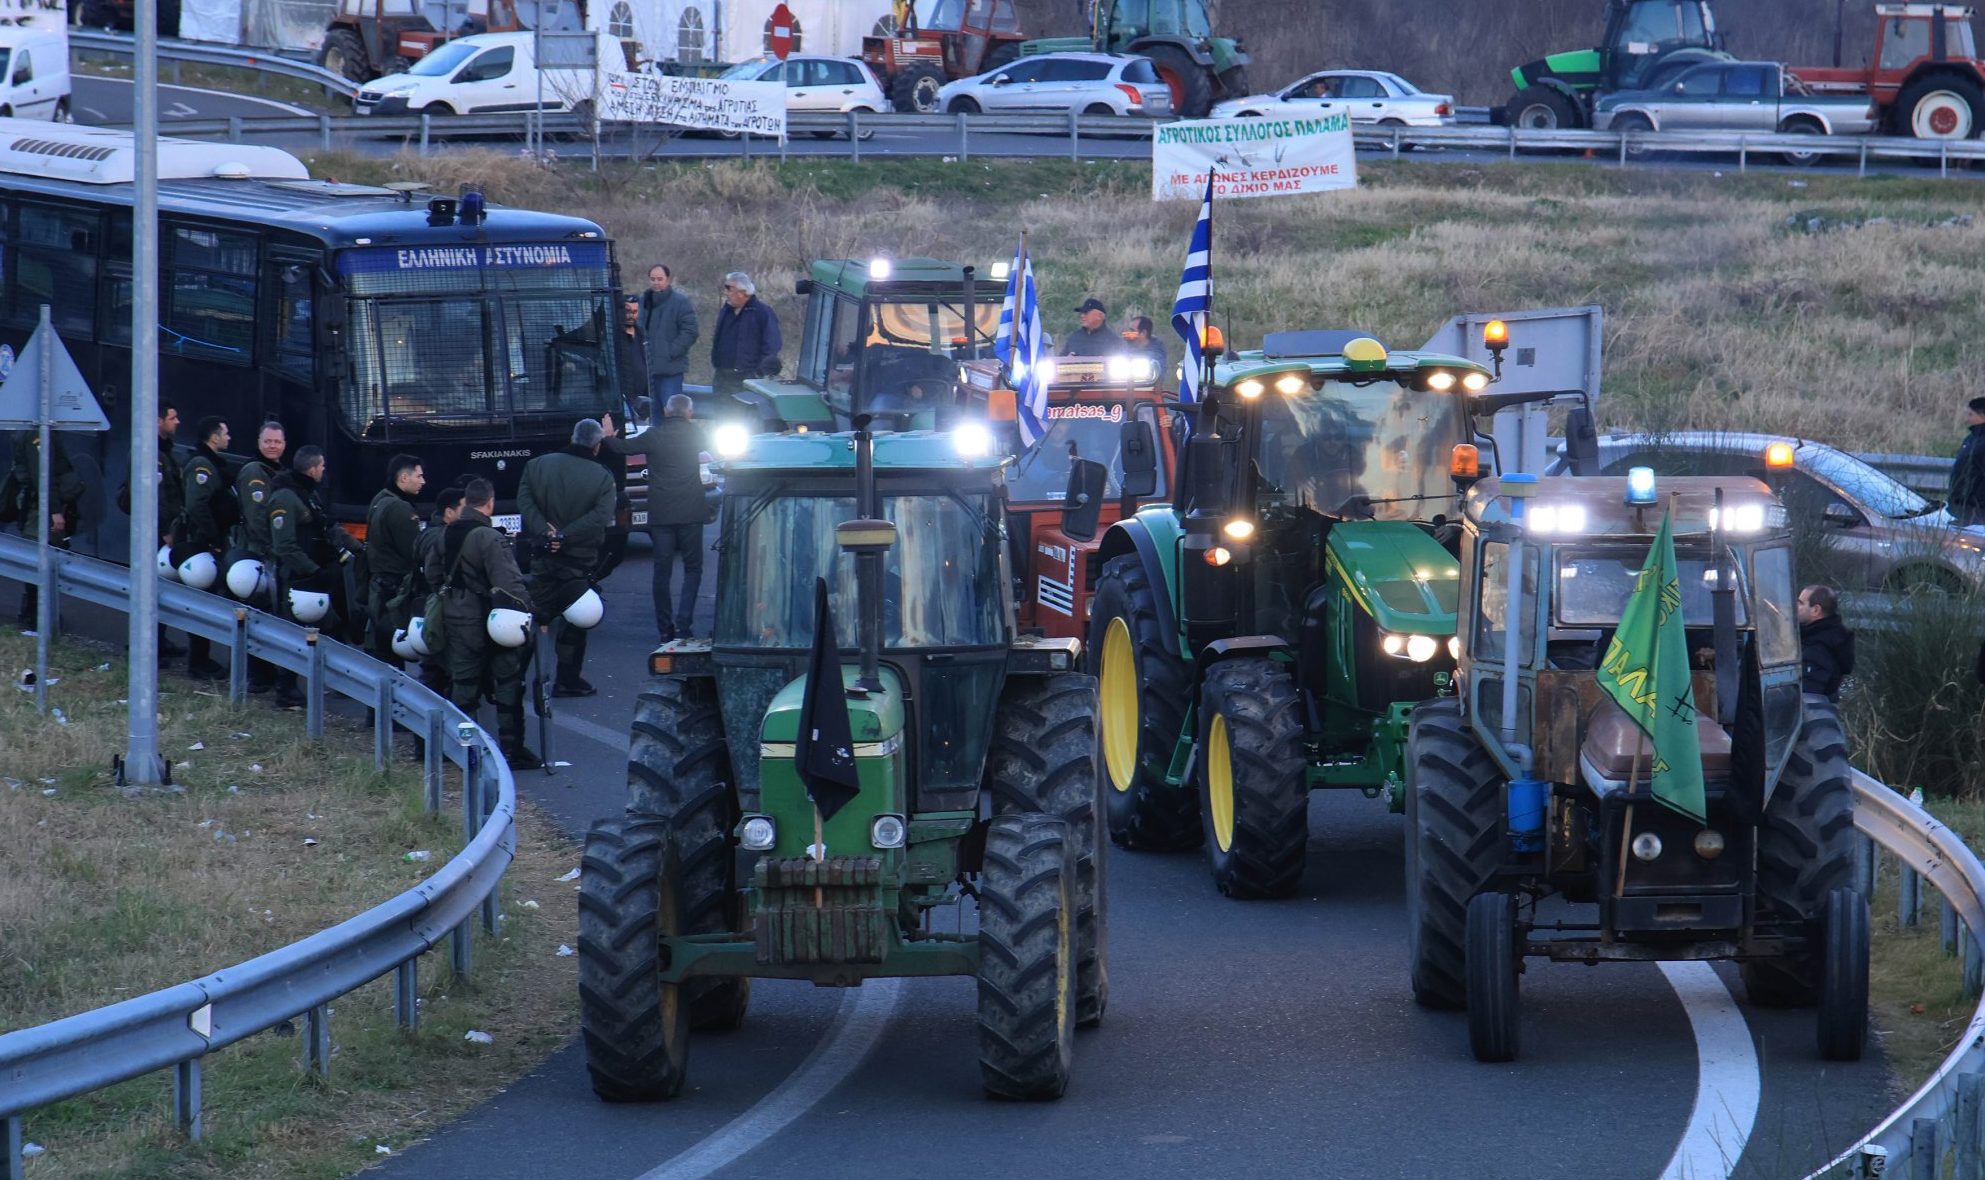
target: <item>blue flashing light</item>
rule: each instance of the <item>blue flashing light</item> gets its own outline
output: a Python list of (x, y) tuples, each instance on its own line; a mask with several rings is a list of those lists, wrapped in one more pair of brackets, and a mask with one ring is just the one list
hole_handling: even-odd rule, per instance
[(1630, 469), (1627, 476), (1627, 488), (1625, 498), (1625, 503), (1632, 506), (1647, 506), (1656, 503), (1656, 479), (1654, 470), (1650, 467), (1637, 466)]

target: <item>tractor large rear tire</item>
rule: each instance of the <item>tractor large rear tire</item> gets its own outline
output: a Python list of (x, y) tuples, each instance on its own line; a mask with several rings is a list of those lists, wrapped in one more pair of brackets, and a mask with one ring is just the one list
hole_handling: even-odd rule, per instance
[(1212, 102), (1212, 86), (1207, 67), (1201, 65), (1182, 49), (1169, 45), (1153, 45), (1141, 51), (1151, 62), (1161, 79), (1171, 91), (1174, 115), (1179, 118), (1192, 119), (1204, 118), (1210, 110)]
[(1075, 999), (1075, 858), (1069, 826), (1059, 818), (1038, 814), (1010, 814), (995, 817), (988, 826), (983, 866), (978, 885), (980, 912), (978, 994), (978, 1022), (982, 1084), (989, 1096), (1026, 1101), (1060, 1098), (1067, 1086), (1072, 1066)]
[(986, 792), (992, 797), (995, 814), (1040, 813), (1058, 817), (1068, 823), (1076, 860), (1077, 904), (1077, 1025), (1084, 1027), (1099, 1025), (1108, 1003), (1107, 902), (1104, 850), (1108, 843), (1101, 833), (1096, 723), (1097, 707), (1096, 681), (1086, 674), (1070, 673), (1044, 677), (1011, 678), (1000, 702), (986, 772)]
[(1977, 137), (1985, 123), (1985, 92), (1973, 78), (1950, 72), (1929, 75), (1914, 81), (1900, 92), (1892, 109), (1891, 119), (1896, 134), (1928, 139), (1967, 139)]
[(1285, 665), (1265, 658), (1235, 659), (1217, 664), (1206, 673), (1201, 697), (1198, 772), (1201, 812), (1209, 862), (1215, 883), (1222, 893), (1237, 900), (1292, 896), (1301, 883), (1308, 844), (1306, 763), (1300, 695)]
[(1504, 822), (1503, 781), (1495, 762), (1464, 725), (1458, 700), (1444, 699), (1417, 705), (1410, 718), (1405, 781), (1407, 940), (1413, 995), (1420, 1005), (1455, 1011), (1467, 1007), (1466, 966), (1467, 909), (1471, 899), (1487, 887), (1501, 853)]
[(889, 93), (895, 111), (900, 113), (929, 114), (941, 113), (936, 92), (947, 83), (943, 73), (937, 66), (919, 64), (906, 67), (891, 81)]
[[(630, 821), (647, 818), (663, 819), (671, 826), (680, 863), (687, 934), (710, 934), (742, 930), (742, 896), (736, 887), (736, 853), (730, 835), (739, 815), (714, 681), (666, 677), (653, 680), (639, 695), (630, 733), (627, 813)], [(697, 1031), (725, 1031), (739, 1026), (748, 1003), (749, 980), (740, 978), (696, 979), (686, 985), (692, 1024)]]
[(1092, 598), (1089, 648), (1095, 661), (1101, 707), (1100, 730), (1105, 777), (1105, 798), (1110, 836), (1117, 844), (1133, 850), (1182, 851), (1197, 847), (1203, 838), (1194, 790), (1167, 785), (1166, 778), (1183, 725), (1190, 687), (1189, 667), (1180, 655), (1176, 638), (1163, 633), (1157, 620), (1158, 593), (1137, 555), (1115, 557), (1105, 565)]
[(357, 33), (343, 27), (330, 30), (326, 35), (318, 55), (319, 64), (355, 83), (363, 83), (371, 79), (365, 45)]
[(1758, 831), (1757, 882), (1759, 915), (1762, 920), (1804, 924), (1810, 952), (1796, 957), (1744, 962), (1739, 969), (1750, 1002), (1761, 1007), (1804, 1007), (1818, 1003), (1823, 961), (1823, 924), (1829, 892), (1850, 887), (1853, 874), (1855, 833), (1850, 769), (1844, 735), (1835, 706), (1824, 697), (1810, 694), (1804, 698), (1804, 722)]
[(686, 1074), (690, 1013), (677, 985), (661, 983), (661, 938), (683, 933), (681, 875), (667, 823), (658, 820), (612, 818), (597, 821), (587, 836), (582, 864), (579, 903), (579, 960), (580, 1024), (593, 1088), (601, 1098), (613, 1102), (667, 1100), (679, 1093)]

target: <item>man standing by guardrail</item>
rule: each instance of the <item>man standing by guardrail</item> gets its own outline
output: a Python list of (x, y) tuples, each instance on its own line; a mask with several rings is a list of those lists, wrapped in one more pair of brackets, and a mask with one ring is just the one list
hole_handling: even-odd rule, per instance
[[(173, 556), (183, 563), (204, 552), (212, 557), (215, 578), (202, 585), (193, 582), (184, 565), (181, 578), (201, 589), (210, 589), (216, 584), (228, 537), (240, 514), (232, 485), (227, 480), (220, 453), (229, 444), (230, 432), (226, 422), (218, 416), (207, 416), (197, 424), (198, 446), (182, 470), (184, 534)], [(211, 643), (205, 637), (190, 633), (186, 670), (191, 679), (212, 681), (226, 678), (227, 670), (211, 658)]]
[(1949, 496), (1950, 511), (1961, 525), (1985, 524), (1985, 397), (1974, 397), (1967, 404), (1967, 434), (1960, 444), (1952, 469)]
[(1803, 663), (1802, 686), (1804, 692), (1823, 695), (1837, 701), (1843, 680), (1853, 673), (1855, 664), (1854, 635), (1839, 618), (1837, 597), (1831, 587), (1809, 584), (1798, 593), (1796, 616), (1800, 630)]
[[(19, 431), (11, 437), (12, 468), (0, 486), (0, 523), (17, 522), (23, 537), (37, 538), (39, 530), (39, 431)], [(51, 436), (53, 463), (50, 476), (53, 505), (50, 515), (50, 544), (66, 551), (81, 524), (80, 505), (84, 489), (83, 481), (70, 462), (58, 436)], [(23, 584), (17, 621), (22, 630), (32, 630), (37, 622), (38, 588), (32, 581)]]

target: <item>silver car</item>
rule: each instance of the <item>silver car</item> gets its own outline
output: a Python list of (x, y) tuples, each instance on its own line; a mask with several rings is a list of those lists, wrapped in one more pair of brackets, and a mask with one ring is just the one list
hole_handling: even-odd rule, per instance
[(1173, 112), (1171, 93), (1148, 58), (1132, 55), (1095, 53), (1052, 53), (1025, 57), (976, 76), (949, 83), (938, 91), (938, 108), (948, 113), (1067, 113), (1168, 118)]
[(1812, 537), (1824, 550), (1818, 561), (1823, 575), (1846, 589), (1904, 592), (1924, 588), (1985, 590), (1985, 526), (1960, 526), (1941, 502), (1929, 500), (1857, 457), (1826, 444), (1774, 435), (1710, 432), (1604, 436), (1598, 441), (1602, 474), (1623, 476), (1630, 467), (1647, 466), (1667, 474), (1765, 475), (1765, 450), (1774, 444), (1791, 445), (1793, 468), (1770, 476), (1789, 512), (1795, 536)]
[(1310, 74), (1278, 91), (1223, 101), (1211, 108), (1210, 118), (1247, 117), (1286, 113), (1292, 110), (1345, 109), (1354, 123), (1432, 127), (1448, 126), (1453, 123), (1453, 96), (1424, 92), (1397, 74), (1382, 71), (1328, 70)]
[[(720, 77), (733, 80), (783, 82), (786, 86), (788, 113), (886, 113), (893, 109), (882, 88), (866, 64), (857, 59), (795, 54), (782, 61), (767, 56), (741, 62), (727, 69)], [(830, 138), (835, 132), (819, 131), (815, 137)], [(872, 138), (874, 130), (863, 130), (862, 139)]]

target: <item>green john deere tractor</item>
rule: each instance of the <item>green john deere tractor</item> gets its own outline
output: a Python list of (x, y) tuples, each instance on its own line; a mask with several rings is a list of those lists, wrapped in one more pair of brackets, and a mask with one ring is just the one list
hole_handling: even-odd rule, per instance
[(810, 430), (848, 429), (856, 414), (870, 414), (878, 425), (904, 429), (947, 429), (953, 424), (968, 387), (962, 362), (990, 357), (1006, 281), (982, 276), (973, 266), (922, 258), (876, 260), (817, 260), (795, 289), (807, 299), (806, 318), (792, 376), (748, 380), (742, 398), (762, 428), (772, 430), (804, 426)]
[(1606, 0), (1606, 25), (1599, 48), (1556, 53), (1512, 69), (1515, 92), (1498, 114), (1500, 122), (1526, 129), (1577, 129), (1589, 127), (1595, 99), (1618, 90), (1655, 88), (1686, 67), (1707, 60), (1726, 58), (1709, 0)]
[[(1657, 477), (1643, 466), (1624, 478), (1507, 476), (1479, 481), (1467, 496), (1462, 547), (1460, 692), (1414, 710), (1407, 742), (1407, 911), (1412, 990), (1424, 1006), (1467, 1009), (1472, 1051), (1483, 1061), (1511, 1061), (1519, 1050), (1519, 978), (1526, 955), (1564, 962), (1734, 960), (1752, 1004), (1818, 1007), (1818, 1048), (1828, 1060), (1858, 1059), (1866, 1036), (1869, 936), (1868, 904), (1853, 887), (1854, 823), (1851, 775), (1840, 718), (1826, 697), (1802, 694), (1792, 537), (1770, 489), (1752, 477)], [(1667, 776), (1699, 762), (1701, 773), (1687, 793), (1664, 787)], [(1655, 542), (1665, 512), (1672, 512), (1673, 566)], [(1644, 575), (1657, 599), (1631, 615), (1628, 605)], [(1640, 619), (1665, 617), (1667, 652)], [(1614, 683), (1646, 713), (1645, 723), (1619, 705)]]
[(1021, 43), (1021, 54), (1088, 50), (1145, 55), (1172, 92), (1173, 112), (1183, 118), (1204, 118), (1215, 101), (1249, 94), (1246, 69), (1251, 59), (1243, 50), (1241, 38), (1216, 36), (1206, 0), (1100, 0), (1094, 6), (1091, 38), (1041, 38)]
[(1217, 887), (1233, 898), (1283, 897), (1298, 888), (1306, 857), (1308, 792), (1315, 787), (1356, 787), (1397, 804), (1406, 727), (1414, 704), (1449, 691), (1459, 577), (1455, 555), (1460, 485), (1476, 473), (1474, 414), (1493, 410), (1489, 371), (1457, 356), (1387, 351), (1378, 341), (1346, 332), (1290, 332), (1217, 363), (1184, 447), (1172, 505), (1147, 508), (1113, 526), (1102, 541), (1088, 636), (1100, 682), (1108, 823), (1112, 839), (1129, 848), (1176, 851), (1205, 843)]
[[(1017, 637), (1003, 520), (1004, 457), (992, 456), (986, 431), (748, 435), (734, 426), (717, 437), (726, 475), (714, 637), (658, 648), (631, 727), (626, 816), (597, 823), (587, 838), (580, 892), (581, 1021), (594, 1090), (606, 1100), (669, 1099), (682, 1087), (691, 1031), (732, 1029), (744, 1018), (752, 977), (851, 987), (875, 977), (976, 975), (982, 1082), (990, 1095), (1021, 1100), (1059, 1097), (1068, 1082), (1074, 1027), (1100, 1022), (1107, 1000), (1104, 878), (1098, 836), (1094, 679), (1081, 672), (1078, 642)], [(858, 791), (823, 820), (799, 751), (819, 728), (803, 718), (811, 660), (842, 662), (833, 692), (845, 700)], [(816, 635), (816, 579), (836, 606), (833, 636)]]

